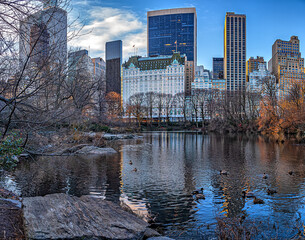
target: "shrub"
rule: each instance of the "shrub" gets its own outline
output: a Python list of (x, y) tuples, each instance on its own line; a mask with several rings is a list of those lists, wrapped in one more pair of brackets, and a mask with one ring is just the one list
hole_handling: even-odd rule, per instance
[(17, 166), (18, 160), (17, 156), (21, 154), (23, 152), (22, 143), (22, 139), (18, 134), (14, 132), (7, 136), (4, 140), (0, 141), (0, 169), (9, 170)]
[(90, 125), (89, 130), (95, 132), (110, 132), (110, 128), (108, 126), (96, 124), (97, 123), (94, 123)]

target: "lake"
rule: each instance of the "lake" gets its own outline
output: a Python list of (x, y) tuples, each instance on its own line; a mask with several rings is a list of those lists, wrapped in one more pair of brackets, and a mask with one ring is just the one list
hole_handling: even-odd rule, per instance
[[(263, 137), (257, 136), (235, 135), (201, 135), (193, 133), (171, 132), (155, 132), (153, 133), (144, 133), (142, 139), (125, 140), (116, 145), (119, 154), (100, 158), (83, 156), (79, 157), (40, 157), (36, 159), (22, 162), (14, 172), (8, 175), (1, 174), (0, 183), (4, 185), (10, 190), (24, 197), (46, 195), (46, 194), (62, 192), (77, 196), (86, 195), (103, 198), (118, 203), (122, 201), (129, 205), (135, 212), (143, 217), (152, 221), (152, 226), (166, 235), (178, 239), (207, 239), (215, 237), (215, 231), (217, 219), (236, 218), (244, 217), (248, 224), (255, 223), (262, 231), (261, 237), (277, 236), (284, 239), (293, 237), (297, 230), (294, 223), (303, 221), (305, 214), (305, 145), (281, 144), (266, 141)], [(259, 198), (264, 200), (265, 204), (254, 204), (252, 199), (242, 197), (242, 190), (251, 191)], [(192, 194), (192, 191), (202, 187), (206, 199), (196, 200)], [(272, 195), (267, 194), (267, 188), (278, 190), (276, 194)], [(227, 170), (229, 175), (219, 175), (220, 170)], [(265, 180), (264, 173), (269, 177)], [(289, 171), (294, 171), (290, 176)]]

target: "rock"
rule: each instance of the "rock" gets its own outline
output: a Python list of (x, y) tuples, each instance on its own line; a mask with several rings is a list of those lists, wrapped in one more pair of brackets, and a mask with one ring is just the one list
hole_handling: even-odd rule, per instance
[(155, 237), (147, 238), (147, 240), (174, 240), (174, 239), (166, 237), (161, 237), (163, 236), (159, 237)]
[(147, 228), (144, 234), (144, 238), (145, 238), (160, 237), (161, 235), (156, 231), (150, 228)]
[(55, 154), (56, 155), (61, 155), (72, 154), (81, 149), (90, 145), (86, 144), (79, 144), (81, 145), (77, 145), (70, 148), (68, 148), (59, 153)]
[(101, 148), (93, 146), (86, 146), (75, 152), (76, 155), (81, 155), (85, 154), (90, 155), (101, 155), (112, 154), (116, 154), (117, 152), (112, 148)]
[(148, 228), (148, 223), (121, 209), (120, 206), (108, 201), (88, 196), (77, 197), (64, 194), (53, 194), (42, 197), (36, 197), (24, 198), (23, 202), (24, 208), (24, 219), (27, 237), (29, 239), (116, 239), (142, 239)]
[(120, 139), (119, 135), (109, 134), (104, 134), (103, 138), (106, 140), (116, 140)]
[(132, 134), (104, 134), (103, 138), (106, 140), (112, 140), (127, 139), (133, 139), (136, 137)]
[(31, 156), (27, 153), (23, 153), (19, 155), (19, 158), (22, 159), (29, 159), (30, 157)]

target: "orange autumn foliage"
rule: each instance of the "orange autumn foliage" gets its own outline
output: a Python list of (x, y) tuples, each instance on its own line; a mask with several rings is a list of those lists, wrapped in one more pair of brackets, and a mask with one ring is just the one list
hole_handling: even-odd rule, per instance
[(121, 111), (121, 95), (115, 92), (109, 92), (105, 97), (107, 105), (107, 114), (110, 119), (115, 119), (120, 115)]
[(284, 134), (297, 133), (303, 135), (305, 131), (305, 83), (300, 82), (296, 82), (291, 85), (287, 96), (279, 101), (272, 101), (266, 96), (261, 100), (260, 107), (260, 115), (258, 119), (258, 123), (259, 127), (263, 134), (267, 134), (273, 136), (277, 139), (281, 138)]

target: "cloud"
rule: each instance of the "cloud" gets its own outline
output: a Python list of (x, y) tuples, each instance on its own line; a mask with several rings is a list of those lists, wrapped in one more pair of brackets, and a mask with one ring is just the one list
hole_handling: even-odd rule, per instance
[(129, 56), (134, 54), (134, 50), (133, 45), (135, 45), (139, 55), (146, 55), (146, 25), (135, 13), (130, 10), (106, 7), (95, 7), (88, 10), (82, 10), (82, 16), (84, 13), (87, 17), (87, 22), (82, 31), (84, 33), (69, 44), (74, 47), (89, 49), (90, 46), (90, 57), (104, 57), (105, 51), (105, 45), (106, 41), (123, 40), (123, 53), (124, 59), (128, 59)]

